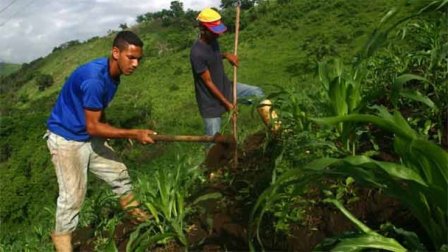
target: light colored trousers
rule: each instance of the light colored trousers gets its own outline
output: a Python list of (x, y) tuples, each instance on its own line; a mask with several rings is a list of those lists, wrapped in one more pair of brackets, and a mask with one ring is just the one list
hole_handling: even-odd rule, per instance
[(94, 174), (109, 184), (116, 195), (120, 196), (132, 190), (131, 181), (126, 167), (117, 157), (113, 149), (107, 144), (105, 139), (93, 138), (88, 142), (71, 141), (49, 131), (47, 133), (48, 138), (47, 143), (52, 159), (54, 165), (59, 187), (59, 195), (57, 200), (56, 219), (55, 234), (61, 234), (70, 233), (75, 230), (79, 220), (79, 213), (85, 197), (87, 184), (87, 171), (88, 169)]
[[(237, 83), (237, 97), (238, 99), (245, 98), (247, 98), (243, 100), (239, 100), (238, 102), (243, 104), (248, 105), (252, 104), (252, 101), (248, 98), (255, 97), (257, 98), (264, 97), (264, 93), (262, 89), (259, 87), (246, 84), (242, 83)], [(221, 117), (216, 117), (212, 118), (203, 118), (205, 129), (205, 134), (211, 136), (213, 136), (221, 130)], [(211, 146), (211, 144), (207, 144), (207, 146)]]

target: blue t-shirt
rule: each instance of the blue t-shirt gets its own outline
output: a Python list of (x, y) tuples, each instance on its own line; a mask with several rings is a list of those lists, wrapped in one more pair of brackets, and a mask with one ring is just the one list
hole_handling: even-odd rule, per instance
[(83, 141), (88, 141), (90, 137), (86, 129), (86, 122), (84, 109), (95, 110), (104, 110), (113, 98), (118, 88), (119, 81), (113, 80), (109, 73), (109, 67), (108, 58), (99, 58), (83, 65), (77, 68), (71, 75), (64, 85), (55, 104), (47, 124), (49, 130), (63, 137), (68, 140)]

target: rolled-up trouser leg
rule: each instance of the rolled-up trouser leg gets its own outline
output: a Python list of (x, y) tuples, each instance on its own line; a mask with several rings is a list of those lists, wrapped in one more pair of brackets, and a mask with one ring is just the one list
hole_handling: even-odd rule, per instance
[(51, 132), (48, 137), (47, 144), (52, 156), (52, 161), (54, 165), (58, 182), (59, 190), (59, 195), (57, 201), (55, 233), (57, 235), (70, 233), (74, 231), (78, 223), (80, 210), (85, 197), (87, 180), (87, 169), (89, 161), (90, 151), (90, 144), (86, 142), (69, 141)]
[(127, 167), (121, 161), (117, 156), (114, 150), (107, 143), (105, 139), (97, 138), (93, 138), (91, 141), (92, 152), (90, 160), (89, 169), (93, 173), (99, 178), (105, 181), (111, 186), (113, 191), (117, 196), (121, 196), (131, 191), (132, 191), (132, 187), (131, 180), (128, 173)]
[(215, 134), (220, 132), (221, 122), (221, 117), (216, 117), (214, 118), (203, 118), (204, 123), (205, 127), (205, 134), (209, 136), (214, 136)]
[(263, 91), (260, 87), (256, 86), (254, 86), (242, 83), (237, 83), (237, 95), (238, 99), (243, 98), (248, 98), (246, 99), (238, 102), (242, 102), (244, 104), (248, 105), (252, 104), (252, 100), (249, 98), (253, 97), (260, 98), (265, 96), (265, 95)]
[(91, 140), (92, 151), (93, 149), (89, 167), (91, 172), (106, 182), (111, 186), (114, 193), (120, 197), (120, 206), (130, 215), (139, 222), (144, 222), (149, 219), (149, 215), (144, 211), (138, 207), (140, 204), (135, 198), (132, 192), (132, 184), (126, 166), (120, 161), (115, 152), (107, 143), (104, 139), (96, 138)]
[[(205, 134), (209, 136), (214, 136), (215, 134), (220, 132), (221, 124), (221, 117), (216, 117), (212, 118), (203, 118), (205, 129)], [(204, 143), (204, 146), (207, 152), (214, 144), (212, 143)]]

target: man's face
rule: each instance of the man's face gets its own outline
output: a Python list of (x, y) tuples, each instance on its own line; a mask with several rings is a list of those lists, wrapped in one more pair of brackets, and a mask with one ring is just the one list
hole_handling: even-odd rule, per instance
[(204, 29), (204, 36), (207, 41), (212, 41), (216, 39), (221, 35), (219, 34), (214, 33), (207, 29)]
[(142, 48), (131, 44), (129, 44), (126, 49), (120, 50), (117, 48), (113, 48), (118, 51), (117, 61), (121, 73), (125, 75), (129, 75), (133, 73), (138, 66), (143, 55), (143, 53)]

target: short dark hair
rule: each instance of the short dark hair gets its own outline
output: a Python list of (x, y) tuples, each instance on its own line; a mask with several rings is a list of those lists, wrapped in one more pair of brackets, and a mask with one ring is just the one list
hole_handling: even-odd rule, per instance
[(116, 36), (113, 42), (113, 47), (116, 47), (120, 49), (121, 50), (126, 49), (129, 44), (131, 44), (139, 47), (143, 47), (143, 43), (141, 39), (134, 33), (130, 31), (120, 31)]

